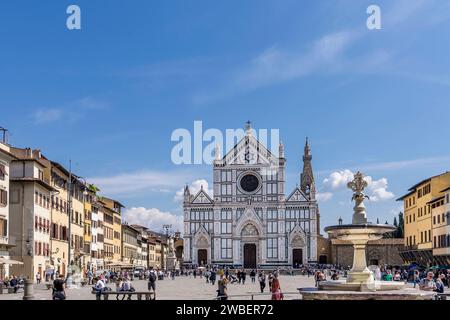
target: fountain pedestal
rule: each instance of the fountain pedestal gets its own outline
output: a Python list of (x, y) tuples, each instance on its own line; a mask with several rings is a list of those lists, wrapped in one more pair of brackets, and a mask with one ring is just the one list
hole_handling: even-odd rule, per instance
[(404, 282), (391, 282), (375, 281), (373, 274), (367, 267), (366, 256), (366, 251), (367, 243), (371, 240), (376, 240), (381, 239), (384, 233), (394, 231), (395, 227), (387, 225), (366, 224), (352, 225), (345, 225), (331, 226), (324, 229), (332, 237), (341, 240), (347, 241), (353, 244), (354, 252), (353, 267), (348, 273), (346, 281), (325, 281), (319, 283), (319, 290), (336, 290), (365, 291), (396, 290), (404, 287)]

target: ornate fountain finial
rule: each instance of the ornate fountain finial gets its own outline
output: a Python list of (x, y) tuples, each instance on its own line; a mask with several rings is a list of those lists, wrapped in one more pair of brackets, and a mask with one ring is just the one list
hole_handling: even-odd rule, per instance
[(353, 218), (353, 224), (366, 224), (367, 220), (364, 203), (365, 198), (370, 198), (362, 192), (368, 185), (367, 181), (364, 179), (364, 175), (359, 171), (354, 175), (353, 181), (349, 182), (347, 185), (354, 193), (351, 199), (355, 201), (355, 204)]

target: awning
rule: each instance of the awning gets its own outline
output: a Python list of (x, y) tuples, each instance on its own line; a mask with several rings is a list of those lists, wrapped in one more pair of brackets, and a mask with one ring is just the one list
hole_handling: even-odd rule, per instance
[(9, 265), (23, 265), (24, 263), (19, 261), (8, 259), (3, 256), (0, 256), (0, 265), (4, 264)]

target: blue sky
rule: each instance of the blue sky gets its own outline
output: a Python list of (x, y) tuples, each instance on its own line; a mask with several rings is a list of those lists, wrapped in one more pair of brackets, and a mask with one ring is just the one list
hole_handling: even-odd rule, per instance
[[(310, 136), (323, 226), (334, 224), (340, 216), (349, 222), (351, 213), (350, 193), (343, 185), (349, 173), (361, 169), (374, 180), (369, 191), (374, 200), (367, 204), (369, 220), (392, 221), (401, 204), (394, 200), (417, 181), (449, 169), (450, 159), (448, 124), (450, 117), (450, 1), (444, 1), (277, 1), (106, 1), (90, 0), (34, 2), (17, 0), (0, 3), (0, 124), (11, 131), (10, 141), (14, 146), (40, 148), (48, 157), (67, 165), (70, 158), (77, 173), (97, 183), (105, 194), (119, 199), (128, 206), (127, 219), (157, 228), (166, 221), (180, 226), (180, 204), (174, 195), (187, 182), (196, 188), (211, 181), (212, 169), (206, 165), (175, 166), (170, 159), (172, 131), (178, 128), (192, 129), (194, 120), (202, 120), (204, 128), (241, 128), (250, 118), (255, 128), (278, 128), (286, 149), (288, 179), (287, 190), (293, 189), (298, 182), (305, 136)], [(81, 7), (82, 29), (69, 31), (66, 27), (66, 7), (75, 3)], [(366, 9), (372, 3), (381, 7), (382, 30), (368, 30)]]

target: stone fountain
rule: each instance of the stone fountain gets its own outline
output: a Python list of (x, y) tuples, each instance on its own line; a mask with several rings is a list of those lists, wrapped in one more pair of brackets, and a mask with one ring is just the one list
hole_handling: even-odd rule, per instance
[(381, 239), (385, 233), (391, 232), (395, 230), (395, 226), (368, 223), (365, 210), (364, 200), (369, 198), (363, 192), (368, 184), (361, 172), (357, 172), (354, 177), (353, 181), (348, 183), (348, 187), (354, 192), (352, 199), (355, 203), (352, 224), (330, 226), (324, 229), (330, 235), (328, 236), (353, 243), (354, 252), (353, 267), (348, 273), (347, 279), (334, 281), (323, 281), (319, 283), (319, 288), (311, 290), (300, 290), (304, 300), (333, 299), (337, 300), (352, 299), (393, 299), (404, 300), (431, 299), (435, 294), (428, 292), (422, 292), (412, 289), (404, 289), (405, 282), (383, 281), (376, 281), (373, 274), (367, 267), (366, 254), (366, 247), (369, 241)]

